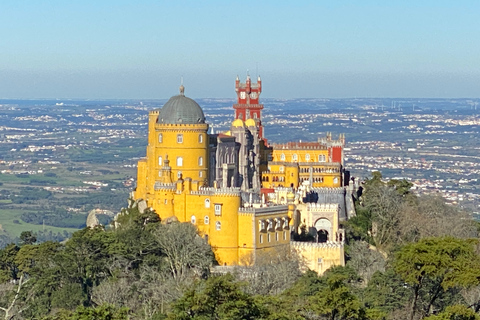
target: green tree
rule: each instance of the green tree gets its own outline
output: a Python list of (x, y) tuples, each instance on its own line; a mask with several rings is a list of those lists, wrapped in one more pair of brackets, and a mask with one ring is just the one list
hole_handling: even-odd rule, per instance
[(43, 320), (125, 320), (129, 319), (128, 314), (128, 308), (117, 308), (112, 305), (104, 304), (94, 308), (90, 308), (82, 306), (79, 307), (73, 312), (65, 310), (60, 311), (59, 313), (53, 316), (48, 316), (41, 319)]
[(408, 244), (399, 250), (396, 255), (394, 263), (394, 267), (397, 273), (411, 286), (412, 292), (412, 297), (410, 319), (413, 319), (417, 310), (420, 295), (425, 287), (429, 286), (428, 291), (423, 298), (425, 299), (425, 305), (423, 309), (423, 314), (426, 315), (432, 314), (435, 303), (442, 293), (451, 288), (468, 287), (477, 284), (480, 278), (480, 259), (475, 250), (475, 245), (479, 242), (474, 239), (464, 240), (451, 237), (444, 237), (440, 238), (428, 238), (422, 239), (417, 243)]
[(32, 231), (23, 231), (20, 236), (20, 240), (22, 245), (29, 245), (34, 244), (37, 240), (36, 236), (35, 235)]
[(345, 319), (366, 319), (366, 315), (357, 296), (352, 291), (352, 287), (347, 283), (359, 280), (351, 268), (335, 267), (325, 274), (326, 282), (326, 288), (315, 294), (311, 299), (311, 306), (313, 310), (330, 320)]
[(205, 281), (199, 282), (194, 288), (187, 291), (179, 300), (174, 303), (172, 312), (168, 315), (168, 319), (175, 320), (205, 320), (209, 319), (214, 320), (238, 320), (259, 319), (264, 316), (265, 310), (260, 307), (252, 297), (242, 291), (240, 284), (234, 281), (234, 276), (229, 275), (212, 277)]
[(438, 314), (439, 315), (434, 315), (424, 318), (424, 320), (480, 320), (480, 316), (471, 309), (465, 306), (461, 305), (454, 305), (452, 306), (448, 306), (445, 311)]

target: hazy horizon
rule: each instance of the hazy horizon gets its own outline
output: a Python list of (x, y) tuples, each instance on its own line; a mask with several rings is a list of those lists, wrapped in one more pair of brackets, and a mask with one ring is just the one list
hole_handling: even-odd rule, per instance
[(30, 1), (4, 0), (0, 5), (0, 98), (7, 99), (166, 99), (177, 94), (182, 76), (188, 97), (230, 98), (235, 96), (234, 81), (238, 74), (243, 81), (248, 71), (252, 78), (261, 75), (264, 89), (261, 97), (286, 99), (293, 98), (382, 98), (387, 97), (410, 98), (480, 98), (480, 43), (474, 40), (480, 37), (480, 3), (475, 1), (373, 1), (304, 1), (294, 2), (272, 1), (227, 3), (220, 1), (186, 1), (180, 2), (141, 0), (135, 3), (125, 0), (66, 2), (59, 0)]

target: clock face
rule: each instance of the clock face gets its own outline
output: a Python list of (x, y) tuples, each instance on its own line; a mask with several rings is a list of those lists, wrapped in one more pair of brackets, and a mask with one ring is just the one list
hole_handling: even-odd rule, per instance
[(250, 95), (251, 100), (252, 99), (256, 99), (257, 97), (257, 93), (256, 92), (252, 92)]
[(243, 90), (241, 93), (240, 91), (240, 97), (241, 99), (245, 99), (246, 98), (246, 94)]

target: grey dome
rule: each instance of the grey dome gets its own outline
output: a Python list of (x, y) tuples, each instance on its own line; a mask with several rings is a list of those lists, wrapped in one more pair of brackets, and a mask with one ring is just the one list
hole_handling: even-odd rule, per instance
[(170, 124), (192, 124), (205, 123), (205, 117), (202, 109), (194, 100), (184, 96), (181, 87), (181, 95), (174, 96), (167, 101), (160, 111), (158, 118), (157, 123)]

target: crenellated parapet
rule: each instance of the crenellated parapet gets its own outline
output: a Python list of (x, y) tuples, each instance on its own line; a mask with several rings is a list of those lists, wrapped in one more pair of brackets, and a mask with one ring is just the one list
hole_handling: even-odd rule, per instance
[(254, 207), (241, 207), (237, 210), (240, 212), (248, 213), (252, 213), (256, 215), (266, 215), (275, 213), (280, 212), (287, 212), (288, 210), (288, 206), (286, 205), (274, 205), (272, 206), (262, 207), (258, 208)]
[(207, 131), (208, 129), (208, 124), (204, 123), (192, 124), (174, 124), (160, 123), (156, 123), (155, 126), (154, 126), (156, 130), (166, 131), (183, 132), (190, 132)]
[(324, 144), (316, 142), (289, 142), (285, 143), (276, 143), (272, 144), (273, 148), (277, 150), (281, 150), (279, 149), (286, 150), (326, 150), (327, 148), (328, 147)]
[(219, 188), (207, 187), (200, 187), (198, 191), (192, 191), (190, 192), (192, 195), (196, 195), (217, 196), (226, 196), (230, 197), (235, 196), (235, 197), (240, 196), (242, 190), (238, 187)]
[(336, 241), (329, 241), (321, 243), (313, 242), (308, 242), (292, 241), (290, 242), (292, 247), (298, 249), (343, 249), (344, 247), (344, 242)]
[(165, 183), (155, 182), (154, 186), (154, 190), (157, 191), (165, 190), (167, 191), (171, 191), (176, 190), (176, 183)]
[(326, 203), (308, 203), (306, 204), (306, 208), (308, 211), (321, 212), (335, 212), (335, 213), (339, 211), (339, 206), (338, 204)]
[(338, 187), (336, 188), (311, 188), (311, 190), (318, 193), (327, 194), (344, 194), (345, 192), (345, 188), (343, 187)]

